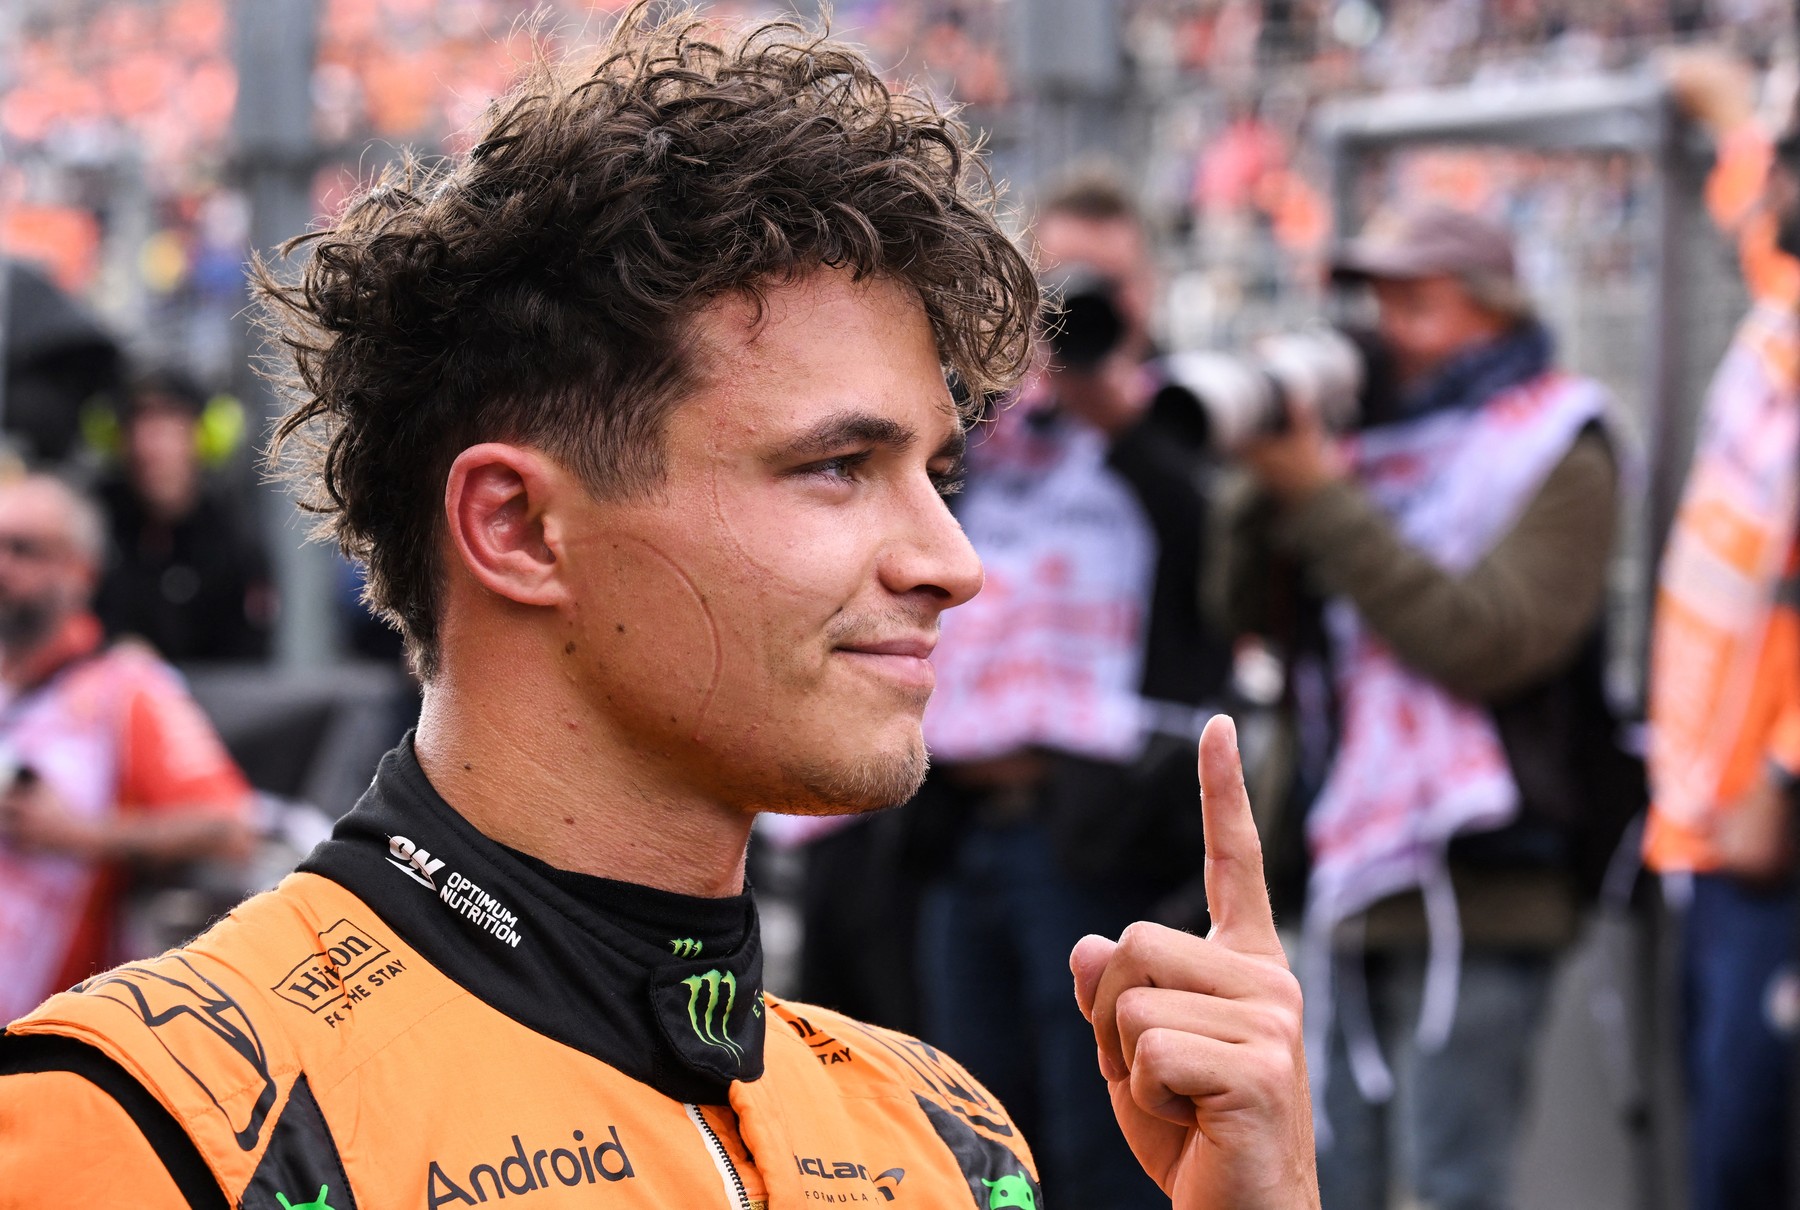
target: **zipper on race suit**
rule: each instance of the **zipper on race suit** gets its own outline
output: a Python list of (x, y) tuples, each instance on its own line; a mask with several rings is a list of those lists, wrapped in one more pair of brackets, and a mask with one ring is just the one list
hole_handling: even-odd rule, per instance
[(752, 1210), (752, 1204), (743, 1181), (718, 1135), (704, 1117), (697, 1104), (684, 1104), (685, 1110), (701, 1134), (725, 1187), (726, 1193), (734, 1210)]

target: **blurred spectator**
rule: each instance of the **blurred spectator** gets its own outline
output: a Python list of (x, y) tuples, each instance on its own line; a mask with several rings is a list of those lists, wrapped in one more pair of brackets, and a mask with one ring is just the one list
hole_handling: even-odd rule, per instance
[(1338, 275), (1370, 284), (1379, 306), (1379, 343), (1392, 358), (1398, 390), (1365, 400), (1364, 431), (1338, 446), (1313, 416), (1298, 411), (1290, 432), (1253, 441), (1243, 453), (1256, 485), (1221, 503), (1230, 538), (1220, 543), (1219, 608), (1240, 629), (1279, 637), (1293, 656), (1292, 694), (1311, 758), (1298, 779), (1310, 865), (1305, 922), (1308, 1028), (1325, 1210), (1385, 1210), (1395, 1178), (1421, 1203), (1448, 1210), (1506, 1207), (1528, 1062), (1559, 949), (1575, 935), (1580, 824), (1597, 792), (1584, 760), (1610, 743), (1599, 632), (1615, 517), (1615, 460), (1600, 426), (1608, 402), (1601, 386), (1554, 370), (1551, 339), (1516, 281), (1510, 233), (1468, 213), (1433, 206), (1385, 216), (1339, 254)]
[(1196, 729), (1223, 682), (1228, 655), (1200, 621), (1196, 591), (1202, 522), (1196, 435), (1152, 403), (1160, 385), (1149, 361), (1152, 275), (1144, 231), (1129, 197), (1107, 177), (1076, 179), (1045, 201), (1034, 234), (1041, 263), (1071, 292), (1084, 290), (1089, 320), (1078, 334), (1073, 300), (1055, 373), (1040, 374), (1018, 402), (972, 434), (965, 490), (951, 501), (987, 571), (983, 594), (945, 619), (935, 658), (938, 684), (924, 721), (934, 769), (911, 812), (922, 830), (944, 829), (928, 846), (937, 862), (922, 905), (920, 962), (926, 1038), (957, 1053), (980, 1056), (976, 1073), (1038, 1140), (1045, 1186), (1070, 1210), (1168, 1204), (1132, 1161), (1092, 1066), (1093, 1032), (1067, 1006), (1069, 949), (1085, 933), (1116, 934), (1201, 870), (1192, 752)]
[(119, 960), (114, 919), (123, 877), (132, 865), (248, 855), (251, 791), (175, 673), (140, 646), (103, 646), (101, 627), (89, 608), (103, 542), (103, 521), (94, 507), (52, 476), (32, 475), (0, 488), (0, 782), (7, 788), (0, 795), (0, 1018), (13, 1019), (47, 995)]
[(0, 349), (4, 354), (4, 376), (0, 383), (0, 410), (8, 436), (20, 442), (29, 457), (58, 462), (69, 456), (79, 430), (81, 409), (90, 397), (117, 388), (119, 355), (115, 342), (94, 317), (62, 291), (34, 265), (0, 258)]
[(99, 494), (108, 516), (113, 552), (98, 592), (97, 611), (109, 635), (140, 636), (171, 661), (258, 660), (268, 656), (274, 601), (265, 552), (245, 521), (243, 505), (206, 477), (200, 456), (200, 420), (208, 400), (196, 383), (177, 371), (160, 369), (134, 379), (122, 411), (120, 471), (101, 485)]
[(1254, 111), (1240, 103), (1234, 107), (1230, 120), (1218, 136), (1209, 142), (1198, 166), (1194, 188), (1195, 208), (1203, 212), (1230, 213), (1248, 208), (1256, 198), (1258, 188), (1266, 176), (1287, 161), (1289, 152), (1279, 134), (1259, 118)]
[(1674, 61), (1670, 70), (1676, 96), (1718, 137), (1719, 157), (1707, 196), (1717, 220), (1739, 236), (1754, 303), (1711, 383), (1689, 477), (1661, 567), (1651, 666), (1651, 764), (1654, 798), (1645, 855), (1664, 876), (1682, 916), (1682, 1016), (1690, 1119), (1688, 1157), (1694, 1210), (1756, 1210), (1790, 1206), (1791, 1098), (1800, 997), (1800, 897), (1795, 878), (1794, 807), (1800, 768), (1800, 592), (1800, 379), (1800, 131), (1791, 130), (1774, 148), (1753, 117), (1751, 81), (1742, 67), (1717, 54), (1697, 53)]

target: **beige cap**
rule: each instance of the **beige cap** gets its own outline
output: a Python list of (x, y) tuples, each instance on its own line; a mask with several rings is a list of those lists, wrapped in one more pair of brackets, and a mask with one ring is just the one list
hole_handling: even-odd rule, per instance
[(1406, 280), (1443, 275), (1483, 274), (1511, 278), (1516, 274), (1512, 235), (1506, 227), (1483, 216), (1437, 204), (1378, 212), (1360, 236), (1342, 245), (1332, 259), (1331, 274), (1336, 281), (1373, 279)]

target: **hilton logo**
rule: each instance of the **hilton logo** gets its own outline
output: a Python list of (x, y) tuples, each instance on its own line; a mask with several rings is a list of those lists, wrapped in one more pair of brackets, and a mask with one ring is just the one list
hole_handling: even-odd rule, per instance
[(283, 998), (316, 1014), (342, 1000), (346, 982), (389, 955), (389, 950), (368, 931), (342, 918), (319, 934), (321, 949), (298, 963), (271, 989)]

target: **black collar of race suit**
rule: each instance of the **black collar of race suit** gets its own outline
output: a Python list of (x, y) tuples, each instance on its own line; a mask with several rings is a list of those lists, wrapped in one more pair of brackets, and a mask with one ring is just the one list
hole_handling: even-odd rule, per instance
[(701, 899), (564, 872), (507, 848), (480, 833), (433, 789), (416, 760), (410, 735), (384, 757), (369, 791), (298, 868), (341, 884), (370, 906), (404, 941), (459, 985), (518, 1023), (592, 1056), (679, 1101), (722, 1105), (731, 1080), (757, 1080), (763, 1071), (764, 1017), (760, 934), (753, 897)]

